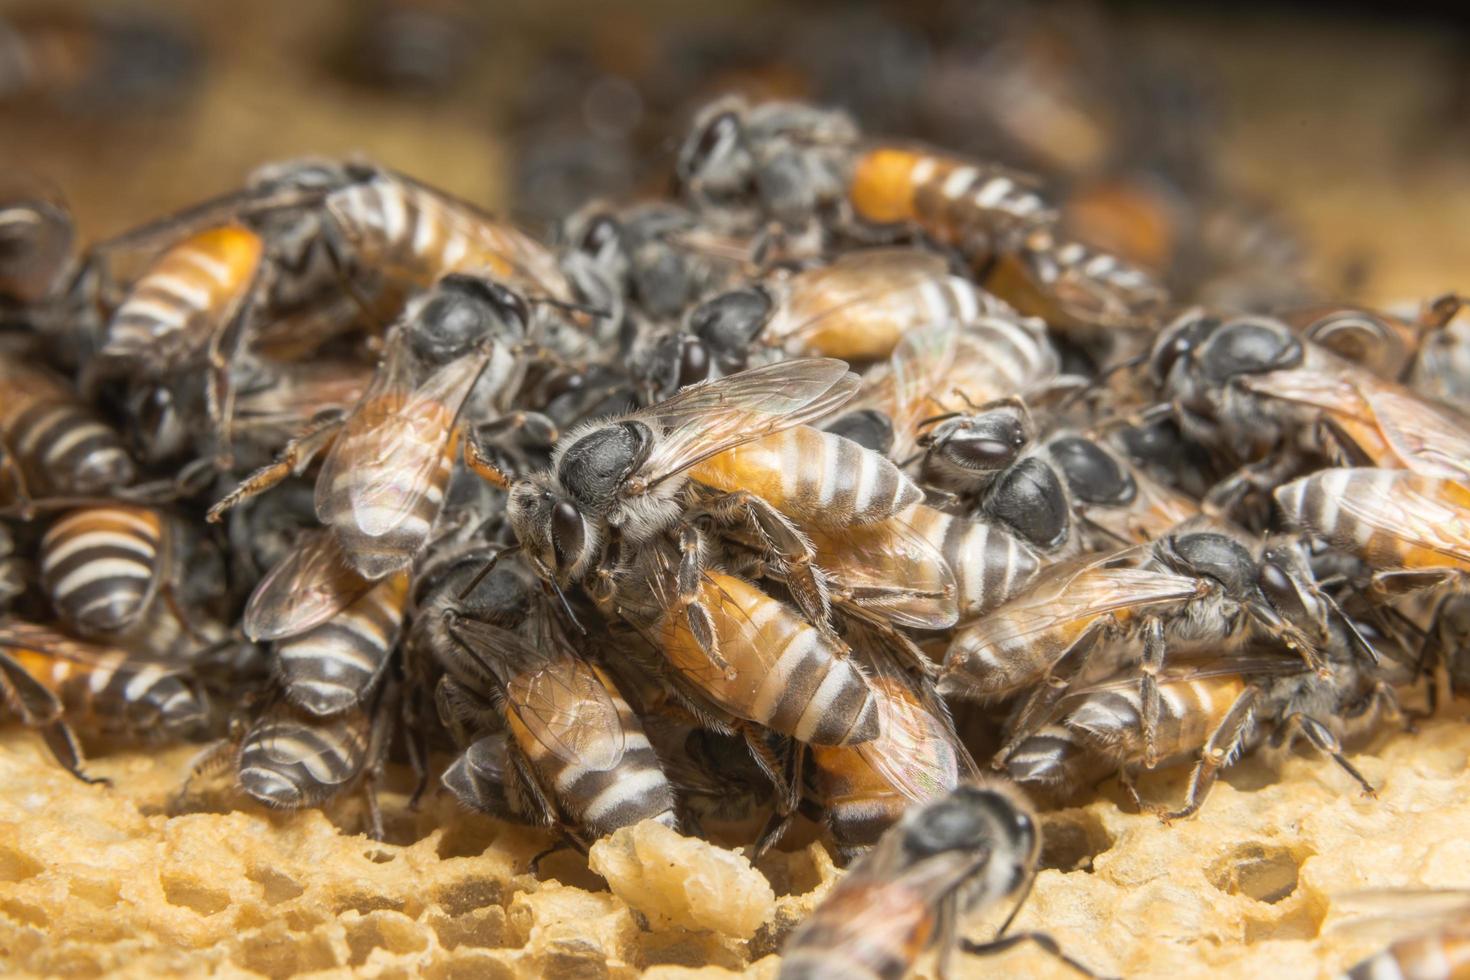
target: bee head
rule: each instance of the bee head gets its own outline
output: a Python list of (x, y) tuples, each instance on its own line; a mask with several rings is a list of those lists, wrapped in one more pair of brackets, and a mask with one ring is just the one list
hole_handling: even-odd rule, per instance
[(711, 196), (715, 197), (735, 195), (750, 183), (753, 161), (746, 147), (739, 108), (728, 100), (711, 105), (697, 117), (676, 158), (676, 176), (681, 186), (692, 192), (696, 197)]
[(559, 584), (566, 584), (581, 577), (588, 571), (598, 553), (601, 537), (596, 525), (589, 521), (576, 504), (556, 491), (549, 477), (516, 480), (508, 494), (507, 516), (516, 537), (534, 563)]
[(1151, 351), (1149, 362), (1150, 376), (1157, 386), (1168, 387), (1178, 368), (1188, 371), (1201, 344), (1220, 327), (1220, 319), (1207, 315), (1201, 310), (1193, 310), (1186, 313), (1160, 332)]
[(445, 364), (467, 354), (493, 336), (519, 337), (524, 334), (529, 315), (527, 304), (521, 296), (497, 283), (474, 276), (456, 274), (443, 277), (411, 318), (408, 328), (409, 342), (414, 353), (424, 362), (434, 365)]
[(711, 361), (709, 348), (700, 338), (686, 333), (673, 333), (660, 338), (654, 346), (642, 371), (648, 380), (662, 396), (666, 396), (685, 386), (706, 380), (710, 377)]
[(1013, 408), (999, 408), (973, 415), (956, 417), (943, 421), (919, 438), (919, 444), (927, 448), (931, 457), (936, 457), (960, 469), (982, 473), (1000, 471), (1014, 464), (1031, 437), (1024, 414)]
[(766, 290), (758, 286), (748, 286), (726, 292), (703, 303), (690, 314), (689, 325), (692, 332), (704, 342), (727, 370), (739, 369), (748, 359), (748, 348), (768, 322), (774, 308), (774, 300)]
[(963, 859), (981, 862), (979, 880), (972, 884), (975, 899), (1013, 894), (1027, 882), (1039, 851), (1040, 839), (1036, 822), (1026, 806), (1009, 792), (984, 785), (962, 785), (941, 799), (911, 811), (903, 820), (903, 848), (913, 862), (951, 854)]
[(1264, 318), (1238, 318), (1225, 323), (1212, 332), (1200, 345), (1196, 356), (1200, 371), (1209, 381), (1222, 385), (1238, 375), (1264, 373), (1296, 367), (1302, 362), (1303, 346), (1286, 325), (1277, 321)]

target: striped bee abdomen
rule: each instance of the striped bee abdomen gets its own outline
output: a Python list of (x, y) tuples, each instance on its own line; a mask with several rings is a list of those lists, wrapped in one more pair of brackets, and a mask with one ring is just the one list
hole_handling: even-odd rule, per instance
[(288, 701), (315, 716), (334, 715), (364, 702), (377, 685), (397, 641), (409, 594), (409, 575), (403, 571), (386, 578), (326, 623), (275, 644), (275, 669)]
[(711, 614), (721, 655), (733, 666), (733, 677), (714, 670), (680, 614), (667, 616), (660, 633), (663, 650), (676, 671), (693, 680), (704, 695), (732, 714), (810, 744), (829, 745), (856, 744), (876, 737), (879, 727), (877, 699), (865, 676), (842, 645), (811, 626), (796, 611), (739, 578), (719, 573), (707, 574), (700, 596)]
[(254, 284), (264, 252), (264, 243), (258, 235), (243, 226), (229, 225), (206, 230), (190, 237), (164, 252), (136, 283), (111, 320), (102, 356), (170, 367), (183, 358), (199, 353), (216, 330), (222, 329)]
[(887, 458), (844, 437), (809, 426), (797, 426), (724, 452), (690, 469), (689, 474), (696, 481), (725, 491), (751, 491), (799, 523), (830, 527), (883, 520), (922, 500), (922, 491)]
[(252, 797), (271, 806), (287, 809), (318, 805), (340, 793), (360, 774), (368, 755), (371, 717), (365, 710), (350, 711), (325, 720), (298, 713), (282, 702), (270, 710), (253, 725), (242, 741), (238, 766), (239, 784)]
[(956, 578), (960, 622), (974, 619), (1018, 594), (1027, 587), (1040, 571), (1042, 563), (1033, 550), (1014, 535), (994, 524), (961, 518), (919, 503), (900, 517), (942, 554)]
[(30, 495), (69, 494), (85, 495), (106, 493), (133, 482), (136, 468), (117, 433), (96, 418), (67, 385), (46, 372), (0, 355), (0, 382), (5, 394), (0, 399), (0, 437), (14, 460), (0, 459), (0, 465), (18, 464)]
[(43, 587), (63, 620), (83, 635), (111, 637), (127, 632), (139, 623), (156, 595), (166, 558), (166, 527), (159, 513), (147, 508), (118, 505), (105, 505), (70, 511), (50, 527), (41, 543), (40, 562)]
[(991, 165), (983, 165), (930, 153), (894, 148), (877, 148), (863, 155), (855, 165), (848, 195), (859, 218), (876, 223), (913, 222), (944, 244), (967, 246), (994, 243), (996, 238), (1024, 228), (1053, 224), (1058, 213), (1025, 176)]

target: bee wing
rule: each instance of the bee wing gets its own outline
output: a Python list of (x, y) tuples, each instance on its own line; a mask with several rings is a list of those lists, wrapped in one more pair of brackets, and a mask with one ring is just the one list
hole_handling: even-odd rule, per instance
[[(1373, 471), (1368, 472), (1391, 473), (1391, 482), (1385, 485), (1374, 483), (1374, 491), (1339, 495), (1335, 499), (1339, 508), (1364, 524), (1381, 532), (1391, 539), (1405, 542), (1443, 554), (1462, 562), (1470, 562), (1470, 489), (1454, 482), (1423, 477), (1408, 471)], [(1328, 470), (1305, 479), (1321, 481), (1327, 474), (1341, 471)]]
[(912, 945), (914, 932), (935, 914), (940, 903), (991, 861), (990, 846), (982, 844), (967, 852), (951, 851), (916, 860), (906, 854), (899, 834), (887, 833), (865, 857), (852, 865), (815, 911), (810, 921), (817, 928), (833, 929), (833, 945), (845, 945), (843, 937), (860, 938), (865, 948), (903, 950)]
[(470, 619), (457, 619), (452, 632), (501, 681), (508, 704), (537, 741), (561, 761), (601, 771), (614, 767), (624, 754), (626, 740), (616, 704), (597, 673), (571, 650), (555, 650), (543, 643), (533, 644), (518, 633)]
[(1460, 419), (1439, 407), (1405, 392), (1384, 388), (1364, 395), (1380, 430), (1407, 468), (1425, 476), (1470, 482), (1470, 420)]
[(958, 620), (957, 586), (954, 574), (942, 554), (906, 522), (894, 516), (883, 521), (837, 529), (811, 529), (811, 536), (818, 552), (818, 565), (842, 588), (853, 591), (859, 604), (884, 616), (895, 624), (922, 629), (946, 629)]
[(1243, 375), (1233, 379), (1249, 391), (1271, 398), (1315, 407), (1337, 415), (1351, 417), (1364, 422), (1371, 422), (1371, 411), (1353, 380), (1353, 371), (1333, 375), (1321, 370), (1280, 370), (1257, 375)]
[(824, 416), (845, 403), (859, 384), (842, 361), (824, 358), (795, 359), (752, 369), (718, 380), (685, 387), (664, 402), (636, 412), (629, 416), (653, 426), (661, 435), (640, 472), (650, 487), (722, 452), (777, 432)]
[(806, 350), (806, 339), (820, 331), (841, 329), (831, 320), (886, 319), (900, 329), (931, 311), (931, 294), (942, 303), (941, 285), (948, 276), (947, 265), (938, 255), (913, 249), (881, 248), (846, 255), (827, 266), (802, 272), (789, 281), (790, 294), (767, 328), (769, 338), (795, 352)]
[[(1308, 673), (1308, 669), (1298, 656), (1226, 656), (1210, 660), (1169, 664), (1159, 671), (1157, 678), (1160, 685), (1226, 676), (1259, 677), (1285, 676)], [(1108, 690), (1135, 689), (1140, 685), (1141, 674), (1134, 669), (1120, 676), (1113, 676), (1097, 682), (1069, 689), (1063, 705), (1088, 695)]]
[(316, 482), (315, 503), (319, 518), (331, 522), (331, 500), (340, 487), (347, 488), (349, 520), (365, 535), (380, 537), (392, 531), (411, 517), (419, 500), (427, 493), (444, 454), (459, 410), (485, 363), (483, 357), (465, 356), (438, 369), (419, 388), (410, 390), (402, 356), (392, 352), (333, 443)]
[(912, 801), (923, 804), (956, 787), (962, 774), (970, 778), (978, 775), (973, 759), (960, 744), (947, 709), (924, 679), (912, 677), (898, 668), (881, 648), (863, 657), (863, 663), (870, 668), (871, 685), (879, 694), (880, 736), (854, 748), (875, 771)]
[(366, 593), (374, 584), (357, 574), (346, 562), (336, 535), (327, 528), (311, 532), (270, 571), (255, 588), (243, 613), (242, 626), (247, 636), (255, 641), (276, 640), (296, 635), (326, 622)]
[(1187, 598), (1196, 594), (1197, 580), (1171, 573), (1138, 568), (1102, 566), (1094, 563), (1073, 574), (1043, 579), (1038, 588), (1016, 600), (1001, 606), (973, 628), (982, 645), (1009, 644), (1077, 620), (1096, 618), (1122, 609), (1135, 608)]

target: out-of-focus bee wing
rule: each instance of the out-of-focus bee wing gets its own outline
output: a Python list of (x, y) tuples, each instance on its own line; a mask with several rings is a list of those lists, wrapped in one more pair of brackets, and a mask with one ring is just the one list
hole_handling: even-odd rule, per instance
[(467, 355), (440, 368), (415, 390), (407, 390), (407, 372), (398, 356), (391, 353), (333, 443), (316, 483), (315, 503), (319, 518), (330, 521), (330, 498), (339, 484), (347, 486), (351, 520), (364, 534), (376, 537), (389, 533), (412, 516), (417, 502), (428, 491), (443, 457), (460, 407), (483, 367), (484, 358)]
[(724, 451), (829, 414), (849, 399), (859, 383), (843, 361), (824, 358), (793, 359), (749, 370), (718, 380), (685, 387), (663, 402), (643, 409), (630, 416), (654, 427), (661, 435), (641, 470), (645, 483), (650, 487)]
[(1406, 468), (1426, 476), (1470, 482), (1470, 420), (1457, 418), (1448, 411), (1405, 392), (1385, 388), (1364, 394), (1380, 430)]
[(1461, 562), (1470, 562), (1470, 489), (1452, 481), (1438, 480), (1405, 472), (1397, 475), (1386, 492), (1358, 492), (1337, 496), (1336, 503), (1341, 510), (1390, 538), (1443, 554)]
[(1371, 413), (1369, 407), (1350, 377), (1332, 374), (1316, 370), (1281, 370), (1255, 375), (1243, 375), (1233, 379), (1248, 391), (1271, 398), (1316, 407), (1336, 415), (1371, 422)]
[(882, 615), (897, 625), (923, 629), (946, 629), (958, 620), (957, 588), (954, 574), (942, 554), (908, 524), (896, 517), (888, 520), (838, 529), (811, 529), (811, 535), (818, 552), (818, 564), (839, 587), (854, 592), (859, 605)]
[(275, 640), (296, 635), (328, 621), (367, 592), (374, 584), (357, 574), (347, 563), (336, 536), (328, 528), (311, 532), (262, 579), (250, 597), (243, 614), (242, 627), (249, 638), (256, 641)]
[(1078, 620), (1095, 618), (1124, 609), (1137, 608), (1192, 597), (1198, 589), (1196, 580), (1166, 572), (1124, 567), (1089, 567), (1073, 576), (1046, 580), (1034, 591), (995, 610), (976, 627), (986, 644), (1010, 644)]
[(905, 854), (898, 834), (887, 834), (861, 862), (852, 866), (813, 914), (812, 923), (834, 928), (837, 936), (861, 937), (865, 945), (872, 944), (872, 948), (901, 950), (909, 948), (915, 928), (934, 915), (938, 904), (991, 860), (991, 848), (983, 845), (966, 853), (948, 851), (916, 861)]
[(501, 681), (508, 704), (539, 743), (561, 761), (603, 771), (616, 765), (625, 752), (625, 737), (615, 702), (594, 670), (572, 652), (537, 648), (518, 633), (463, 617), (455, 622), (453, 631)]
[[(1229, 656), (1205, 661), (1169, 664), (1156, 675), (1160, 685), (1217, 677), (1238, 675), (1247, 678), (1285, 676), (1308, 673), (1308, 669), (1300, 657), (1286, 656)], [(1069, 689), (1061, 705), (1066, 706), (1083, 697), (1103, 691), (1138, 688), (1142, 675), (1136, 670), (1129, 670), (1122, 675), (1109, 677), (1097, 682)]]
[(929, 308), (924, 290), (939, 293), (949, 271), (939, 255), (914, 249), (882, 248), (847, 254), (830, 265), (799, 274), (793, 281), (790, 297), (767, 327), (767, 336), (777, 344), (799, 352), (807, 338), (822, 331), (836, 329), (830, 320), (858, 316), (868, 318), (885, 316), (902, 325), (914, 319), (914, 311)]

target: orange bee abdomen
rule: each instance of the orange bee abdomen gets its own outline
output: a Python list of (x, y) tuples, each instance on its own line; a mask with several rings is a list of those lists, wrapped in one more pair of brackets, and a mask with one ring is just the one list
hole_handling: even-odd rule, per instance
[(878, 148), (863, 155), (855, 165), (848, 196), (859, 218), (876, 223), (912, 222), (943, 243), (960, 246), (993, 239), (1020, 229), (1053, 223), (1057, 212), (1025, 177), (1001, 169), (931, 153), (894, 148)]
[(667, 616), (658, 636), (665, 654), (677, 673), (696, 679), (700, 692), (733, 715), (812, 744), (842, 745), (864, 741), (877, 735), (878, 719), (875, 693), (844, 647), (806, 622), (795, 611), (741, 579), (721, 573), (707, 573), (700, 596), (711, 615), (720, 653), (733, 666), (732, 676), (723, 675), (711, 665), (681, 614)]
[(808, 426), (797, 426), (727, 451), (689, 469), (692, 480), (726, 491), (746, 491), (759, 496), (796, 521), (831, 527), (882, 520), (921, 500), (923, 492), (887, 459), (843, 437)]
[(188, 238), (164, 252), (137, 281), (111, 321), (102, 355), (117, 358), (142, 359), (161, 356), (174, 360), (199, 352), (212, 332), (223, 327), (254, 284), (264, 254), (264, 243), (258, 235), (241, 225), (228, 225), (209, 229)]

